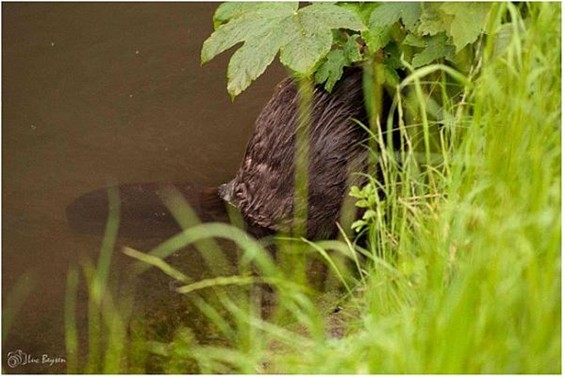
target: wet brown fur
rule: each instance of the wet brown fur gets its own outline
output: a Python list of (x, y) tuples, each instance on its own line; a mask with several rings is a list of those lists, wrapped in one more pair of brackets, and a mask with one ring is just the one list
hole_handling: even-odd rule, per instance
[[(314, 88), (311, 113), (308, 178), (308, 238), (324, 238), (334, 236), (342, 202), (346, 194), (352, 173), (364, 171), (366, 150), (362, 142), (368, 135), (355, 121), (366, 123), (367, 119), (363, 101), (362, 70), (351, 68), (330, 94), (318, 85)], [(242, 164), (235, 178), (221, 190), (222, 197), (239, 208), (247, 221), (274, 231), (290, 232), (293, 215), (295, 163), (295, 139), (298, 120), (298, 92), (294, 81), (289, 78), (279, 84), (278, 88), (257, 119), (254, 132), (248, 144)]]

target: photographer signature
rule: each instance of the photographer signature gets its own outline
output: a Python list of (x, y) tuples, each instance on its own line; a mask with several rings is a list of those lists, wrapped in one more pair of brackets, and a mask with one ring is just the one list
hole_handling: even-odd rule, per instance
[(8, 352), (6, 364), (7, 362), (8, 367), (13, 368), (20, 366), (31, 364), (47, 364), (50, 366), (60, 363), (66, 363), (66, 359), (61, 357), (52, 357), (47, 354), (43, 354), (38, 357), (24, 352), (20, 349), (14, 351)]

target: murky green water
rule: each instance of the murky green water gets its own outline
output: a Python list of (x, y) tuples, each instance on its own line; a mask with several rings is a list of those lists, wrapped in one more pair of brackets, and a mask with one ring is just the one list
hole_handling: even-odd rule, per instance
[[(2, 258), (3, 310), (9, 299), (23, 301), (9, 331), (3, 334), (3, 368), (5, 372), (65, 372), (63, 363), (30, 362), (13, 368), (6, 365), (7, 353), (19, 350), (34, 358), (65, 358), (64, 331), (64, 294), (67, 268), (81, 253), (97, 258), (101, 241), (100, 236), (79, 234), (71, 230), (65, 218), (65, 208), (84, 193), (103, 187), (113, 180), (122, 183), (188, 181), (203, 185), (217, 185), (230, 179), (238, 166), (256, 117), (285, 71), (279, 67), (271, 69), (233, 104), (225, 90), (226, 55), (200, 68), (199, 55), (201, 44), (212, 31), (211, 17), (218, 3), (155, 4), (145, 3), (50, 4), (46, 3), (3, 3), (3, 112), (2, 117), (3, 157), (3, 229)], [(18, 278), (30, 283), (31, 295), (24, 297), (9, 297)], [(80, 332), (84, 335), (86, 295), (81, 293), (78, 299)], [(140, 248), (150, 248), (160, 239), (119, 241)], [(179, 256), (186, 266), (200, 272), (199, 260)], [(132, 260), (118, 254), (112, 261), (114, 267), (126, 266)], [(148, 295), (160, 295), (158, 290)]]

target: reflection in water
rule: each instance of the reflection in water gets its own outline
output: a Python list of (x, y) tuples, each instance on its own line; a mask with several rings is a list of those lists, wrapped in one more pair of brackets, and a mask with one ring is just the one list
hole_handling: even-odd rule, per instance
[[(211, 16), (217, 4), (91, 3), (87, 4), (3, 3), (3, 272), (3, 307), (20, 277), (35, 284), (28, 295), (16, 294), (22, 305), (7, 334), (3, 334), (3, 367), (6, 372), (64, 372), (64, 364), (31, 363), (10, 368), (6, 365), (7, 353), (19, 350), (31, 356), (65, 357), (64, 332), (64, 295), (68, 265), (84, 254), (96, 259), (100, 248), (101, 236), (76, 233), (67, 225), (65, 208), (77, 198), (114, 182), (122, 184), (142, 182), (188, 182), (203, 186), (216, 186), (231, 179), (239, 164), (255, 118), (284, 74), (280, 67), (274, 67), (232, 104), (225, 90), (226, 56), (200, 68), (199, 55), (202, 42), (212, 31)], [(157, 272), (142, 276), (147, 282), (145, 294), (148, 302), (159, 303), (169, 280)], [(179, 253), (172, 262), (190, 274), (199, 272), (199, 256)], [(146, 250), (161, 242), (162, 238), (139, 240), (131, 234), (129, 239), (120, 239), (119, 244)], [(77, 321), (82, 328), (87, 320), (85, 287), (79, 287)], [(112, 265), (117, 273), (132, 260), (118, 253), (113, 256)]]
[[(143, 183), (141, 184), (128, 184), (119, 186), (120, 210), (120, 219), (119, 236), (126, 238), (140, 239), (153, 238), (169, 238), (182, 230), (164, 203), (164, 198), (166, 187), (155, 183)], [(66, 212), (70, 227), (77, 232), (98, 235), (104, 234), (105, 225), (109, 215), (108, 193), (106, 189), (100, 189), (81, 196), (68, 207)], [(218, 187), (203, 187), (195, 184), (186, 183), (172, 185), (185, 199), (201, 222), (229, 222), (224, 201), (218, 195)]]

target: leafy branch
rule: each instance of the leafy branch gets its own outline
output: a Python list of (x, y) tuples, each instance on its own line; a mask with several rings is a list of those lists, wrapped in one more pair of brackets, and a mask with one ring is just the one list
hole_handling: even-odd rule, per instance
[(244, 43), (233, 55), (228, 66), (228, 92), (234, 97), (247, 88), (251, 82), (261, 75), (279, 52), (282, 64), (297, 73), (306, 75), (314, 72), (317, 63), (330, 52), (333, 40), (332, 29), (364, 30), (366, 28), (355, 13), (333, 4), (317, 3), (298, 9), (298, 2), (282, 3), (265, 3), (221, 4), (213, 18), (217, 27), (214, 33), (204, 43), (201, 55), (202, 62), (206, 63), (217, 55), (239, 43)]
[(325, 83), (326, 90), (330, 91), (342, 75), (344, 67), (378, 56), (384, 56), (383, 61), (391, 78), (398, 80), (398, 71), (406, 69), (401, 63), (401, 57), (415, 68), (443, 60), (454, 63), (461, 60), (458, 56), (470, 56), (465, 50), (471, 48), (484, 32), (491, 8), (491, 3), (421, 3), (413, 2), (391, 3), (316, 3), (301, 7), (297, 2), (221, 3), (214, 15), (215, 32), (204, 42), (200, 59), (204, 65), (218, 55), (239, 44), (230, 60), (227, 73), (229, 94), (234, 98), (243, 91), (264, 72), (278, 54), (282, 64), (295, 74), (313, 76), (317, 84)]

